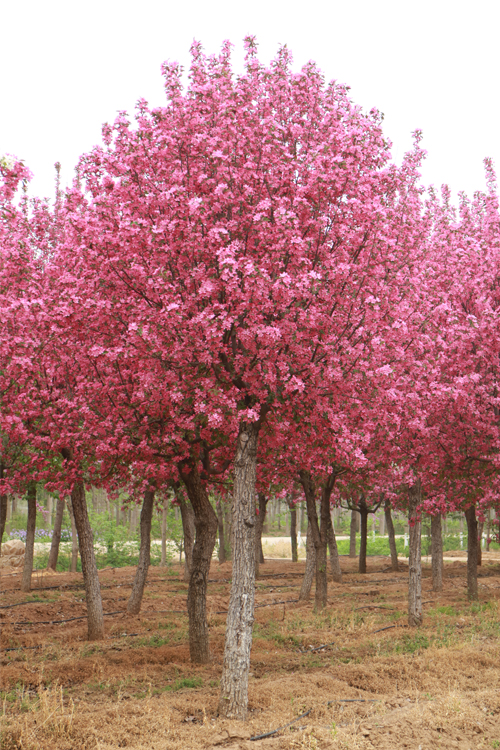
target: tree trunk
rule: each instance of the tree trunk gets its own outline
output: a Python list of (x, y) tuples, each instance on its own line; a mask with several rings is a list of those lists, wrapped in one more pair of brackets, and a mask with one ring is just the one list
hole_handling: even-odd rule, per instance
[(264, 562), (262, 546), (262, 533), (266, 515), (268, 498), (267, 500), (264, 493), (258, 493), (259, 512), (256, 519), (255, 540), (255, 577), (259, 578), (259, 563)]
[(290, 533), (291, 542), (292, 562), (298, 562), (298, 555), (297, 532), (297, 514), (296, 505), (290, 509), (291, 516)]
[(484, 522), (479, 522), (478, 525), (478, 566), (482, 566), (482, 538), (484, 526)]
[(409, 590), (408, 623), (410, 627), (421, 626), (423, 617), (422, 612), (422, 598), (421, 594), (422, 588), (421, 545), (421, 521), (419, 517), (419, 507), (421, 503), (421, 484), (419, 479), (415, 484), (409, 488)]
[(332, 523), (330, 522), (328, 532), (328, 544), (330, 555), (330, 565), (332, 576), (334, 581), (340, 583), (342, 580), (342, 574), (335, 533)]
[(28, 592), (31, 590), (31, 582), (33, 566), (34, 552), (34, 543), (36, 523), (36, 483), (30, 481), (27, 492), (28, 515), (27, 522), (27, 533), (26, 538), (24, 563), (21, 586), (21, 591)]
[(385, 521), (388, 535), (391, 559), (391, 570), (396, 572), (399, 571), (398, 557), (396, 545), (395, 533), (391, 510), (390, 502), (386, 500), (384, 508)]
[(471, 505), (465, 512), (465, 516), (468, 530), (467, 567), (467, 574), (468, 596), (470, 600), (478, 600), (478, 580), (477, 576), (478, 558), (478, 527), (475, 509), (475, 505)]
[(65, 503), (63, 497), (58, 497), (56, 505), (56, 510), (50, 550), (47, 566), (47, 569), (56, 570), (58, 558), (61, 534), (62, 523)]
[(443, 587), (443, 550), (442, 531), (441, 514), (431, 516), (431, 543), (432, 565), (432, 573), (433, 591), (442, 591)]
[(68, 498), (67, 501), (68, 512), (70, 517), (72, 536), (72, 548), (71, 555), (70, 572), (75, 573), (77, 572), (78, 549), (79, 545), (76, 523), (75, 520), (72, 506), (72, 502), (70, 498)]
[(232, 505), (225, 508), (224, 515), (225, 544), (226, 560), (232, 560)]
[(8, 508), (8, 498), (7, 494), (0, 494), (0, 553), (1, 555), (1, 550), (3, 535), (4, 534), (6, 525)]
[[(166, 556), (167, 547), (166, 543), (167, 529), (167, 516), (168, 504), (169, 500), (166, 494), (163, 500), (162, 511), (161, 538), (161, 555), (160, 566), (165, 568), (167, 555)], [(142, 527), (141, 529), (141, 542), (142, 540)]]
[(196, 529), (195, 514), (193, 509), (193, 505), (186, 502), (179, 486), (176, 490), (176, 494), (179, 504), (181, 515), (183, 529), (185, 562), (183, 580), (186, 582), (190, 581), (190, 577), (193, 564), (193, 552), (195, 541)]
[(234, 465), (234, 488), (232, 537), (233, 541), (233, 558), (232, 581), (226, 629), (224, 657), (219, 705), (219, 714), (227, 718), (246, 719), (248, 703), (248, 681), (254, 612), (255, 572), (255, 492), (259, 423), (240, 423), (236, 454)]
[(307, 600), (309, 599), (316, 566), (316, 552), (314, 544), (310, 525), (308, 524), (306, 536), (306, 564), (304, 576), (299, 595), (299, 600)]
[(218, 559), (221, 564), (226, 562), (225, 536), (224, 531), (224, 516), (222, 506), (222, 502), (220, 498), (217, 498), (216, 504), (217, 512), (218, 524), (219, 544)]
[(139, 558), (131, 594), (127, 606), (127, 612), (136, 616), (140, 612), (144, 589), (150, 563), (151, 531), (152, 516), (153, 512), (155, 491), (150, 489), (145, 491), (140, 520), (140, 543)]
[(320, 508), (321, 526), (318, 522), (316, 504), (315, 486), (310, 471), (300, 470), (300, 480), (303, 487), (306, 500), (308, 518), (316, 555), (316, 575), (315, 610), (323, 609), (327, 604), (327, 540), (328, 528), (331, 524), (330, 517), (330, 493), (324, 487), (321, 496), (321, 504)]
[[(88, 640), (97, 640), (104, 638), (104, 626), (102, 602), (99, 580), (93, 545), (93, 535), (88, 516), (85, 495), (85, 489), (83, 481), (76, 481), (71, 492), (71, 504), (77, 531), (84, 583), (85, 587), (88, 622)], [(71, 460), (71, 452), (65, 449), (62, 453), (64, 458)]]
[(354, 559), (356, 556), (356, 535), (357, 525), (356, 510), (351, 510), (350, 533), (349, 557)]
[(365, 498), (363, 496), (359, 502), (358, 506), (361, 520), (360, 542), (359, 563), (359, 573), (367, 573), (367, 546), (368, 524), (368, 511)]
[[(199, 474), (197, 457), (193, 457), (187, 466), (187, 472), (180, 469), (179, 473), (185, 486), (194, 514), (195, 533), (196, 537), (192, 553), (188, 593), (189, 641), (191, 662), (200, 664), (208, 663), (210, 659), (208, 626), (206, 616), (206, 600), (207, 582), (218, 526), (217, 517), (210, 503), (206, 489)], [(184, 534), (189, 523), (189, 519), (186, 513), (186, 526)]]

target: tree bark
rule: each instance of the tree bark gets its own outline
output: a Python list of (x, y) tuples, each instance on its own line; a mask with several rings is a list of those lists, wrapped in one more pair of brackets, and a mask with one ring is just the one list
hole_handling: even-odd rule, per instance
[(299, 595), (299, 601), (309, 599), (316, 566), (316, 552), (313, 539), (310, 525), (308, 524), (306, 536), (306, 564), (305, 571)]
[(315, 609), (319, 610), (327, 606), (327, 547), (328, 529), (331, 525), (330, 510), (330, 498), (334, 480), (331, 476), (328, 481), (322, 489), (320, 511), (321, 526), (318, 522), (316, 506), (316, 500), (315, 485), (310, 472), (305, 470), (300, 470), (300, 480), (303, 487), (306, 500), (308, 518), (311, 529), (312, 538), (314, 543), (316, 556), (316, 576)]
[(195, 513), (193, 509), (193, 505), (186, 502), (179, 486), (175, 491), (179, 504), (181, 515), (183, 529), (185, 562), (183, 580), (186, 582), (190, 581), (191, 572), (193, 564), (193, 552), (195, 541), (196, 530)]
[[(167, 516), (168, 504), (169, 500), (166, 494), (163, 500), (162, 511), (161, 536), (161, 555), (160, 566), (165, 568), (167, 555), (166, 554), (167, 547), (166, 543), (167, 529)], [(141, 530), (141, 536), (142, 534), (142, 528)]]
[(195, 541), (192, 553), (188, 593), (189, 641), (191, 662), (200, 664), (208, 663), (210, 659), (208, 626), (206, 616), (206, 603), (207, 581), (218, 526), (217, 517), (210, 503), (206, 489), (199, 474), (197, 457), (193, 457), (187, 465), (187, 471), (180, 469), (179, 473), (185, 486), (194, 513), (195, 535)]
[(484, 526), (484, 522), (478, 522), (478, 566), (482, 566), (482, 538)]
[(386, 525), (390, 550), (391, 560), (391, 570), (396, 572), (399, 571), (398, 557), (396, 544), (395, 533), (391, 510), (390, 502), (387, 500), (385, 501), (384, 512)]
[(410, 627), (421, 626), (423, 617), (422, 612), (422, 578), (421, 555), (421, 521), (419, 515), (419, 507), (421, 503), (421, 483), (419, 479), (415, 484), (409, 488), (409, 593), (408, 616), (408, 623)]
[(77, 572), (77, 568), (78, 552), (79, 545), (77, 529), (72, 506), (72, 502), (70, 498), (68, 498), (67, 501), (68, 512), (70, 517), (72, 536), (72, 548), (71, 555), (70, 572), (75, 573)]
[(140, 546), (138, 563), (131, 594), (127, 606), (127, 612), (136, 616), (140, 612), (144, 589), (150, 563), (151, 533), (151, 528), (155, 491), (149, 489), (145, 491), (140, 520)]
[(8, 498), (7, 494), (0, 494), (0, 553), (1, 555), (1, 550), (3, 535), (4, 534), (6, 525), (8, 508)]
[(220, 498), (217, 498), (216, 505), (217, 510), (218, 526), (219, 542), (218, 559), (221, 564), (226, 562), (225, 536), (224, 529), (224, 516), (222, 506), (222, 502)]
[[(88, 516), (86, 503), (84, 482), (80, 480), (75, 482), (71, 494), (71, 504), (77, 531), (84, 583), (85, 587), (88, 622), (88, 640), (98, 640), (104, 638), (104, 626), (102, 602), (99, 580), (93, 545), (93, 535)], [(64, 459), (71, 460), (71, 452), (65, 448), (62, 452)]]
[(63, 497), (58, 497), (56, 505), (56, 510), (50, 550), (47, 566), (47, 569), (56, 570), (60, 544), (62, 523), (65, 503)]
[(27, 492), (28, 515), (27, 522), (27, 531), (25, 549), (25, 554), (21, 586), (21, 591), (28, 592), (31, 590), (31, 582), (33, 566), (34, 552), (34, 543), (36, 523), (36, 483), (30, 481)]
[(431, 516), (431, 543), (432, 565), (432, 573), (433, 591), (442, 591), (443, 587), (443, 551), (442, 530), (441, 515), (439, 514)]
[(264, 493), (258, 493), (259, 512), (256, 519), (255, 540), (255, 577), (259, 578), (259, 565), (264, 562), (262, 546), (262, 533), (266, 515), (268, 498), (267, 500)]
[(227, 718), (246, 719), (248, 704), (248, 680), (254, 616), (255, 568), (255, 528), (256, 524), (255, 503), (255, 492), (258, 436), (260, 424), (256, 423), (240, 423), (234, 467), (234, 490), (232, 536), (233, 542), (233, 558), (232, 581), (227, 620), (223, 667), (219, 705), (219, 714)]
[(298, 554), (297, 531), (297, 513), (296, 506), (293, 506), (290, 510), (291, 515), (290, 534), (291, 542), (292, 562), (298, 562)]
[(356, 511), (352, 509), (351, 514), (350, 531), (349, 558), (356, 558), (356, 534), (357, 526)]
[(333, 580), (339, 584), (342, 580), (342, 574), (335, 533), (331, 519), (328, 530), (328, 544), (330, 555), (330, 566)]
[(368, 524), (368, 510), (365, 498), (362, 496), (359, 501), (358, 505), (361, 522), (360, 541), (359, 564), (359, 573), (367, 573), (367, 546)]
[[(0, 494), (0, 555), (1, 553), (2, 541), (5, 530), (7, 520), (8, 510), (8, 494)], [(0, 460), (0, 479), (4, 479), (4, 465)]]
[(478, 565), (478, 527), (476, 515), (475, 506), (471, 505), (465, 512), (465, 516), (467, 524), (468, 532), (467, 563), (467, 575), (468, 597), (471, 600), (478, 600), (478, 573), (477, 569)]

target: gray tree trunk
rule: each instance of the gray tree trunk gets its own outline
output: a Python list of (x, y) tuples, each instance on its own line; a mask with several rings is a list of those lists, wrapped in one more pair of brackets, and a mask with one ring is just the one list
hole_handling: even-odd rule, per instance
[(359, 573), (367, 573), (367, 546), (368, 524), (368, 511), (365, 499), (361, 498), (358, 506), (360, 510), (359, 510), (361, 522), (360, 541), (359, 564)]
[(296, 506), (293, 506), (290, 510), (291, 519), (290, 530), (291, 546), (292, 558), (292, 562), (298, 562), (298, 553), (297, 530), (297, 513)]
[(260, 563), (264, 563), (264, 559), (262, 547), (262, 533), (265, 520), (268, 500), (263, 492), (258, 494), (259, 512), (256, 519), (255, 540), (255, 577), (259, 578), (259, 569)]
[(484, 522), (478, 522), (478, 566), (482, 566), (482, 538), (484, 527)]
[(8, 498), (7, 494), (0, 494), (0, 555), (1, 553), (2, 540), (6, 525), (8, 508)]
[[(161, 555), (160, 566), (165, 568), (167, 555), (166, 554), (166, 546), (167, 524), (167, 516), (168, 504), (169, 500), (166, 494), (163, 500), (162, 511), (161, 538)], [(142, 528), (141, 533), (142, 535)]]
[(431, 543), (432, 565), (432, 573), (433, 591), (442, 591), (443, 587), (443, 552), (442, 529), (441, 515), (439, 514), (431, 516)]
[(315, 548), (316, 556), (316, 577), (315, 600), (315, 610), (323, 609), (327, 604), (327, 538), (330, 516), (329, 497), (326, 499), (324, 490), (321, 496), (321, 526), (318, 520), (316, 506), (316, 496), (315, 485), (310, 472), (306, 470), (300, 470), (300, 480), (303, 487), (306, 500), (308, 519)]
[(422, 578), (421, 555), (421, 521), (419, 515), (419, 507), (421, 503), (421, 484), (419, 479), (415, 484), (409, 488), (409, 593), (408, 616), (408, 623), (410, 627), (420, 626), (423, 620), (422, 607)]
[(77, 566), (79, 543), (77, 529), (72, 504), (72, 500), (68, 497), (67, 502), (68, 512), (70, 517), (72, 536), (72, 546), (71, 557), (70, 572), (75, 573), (77, 572)]
[(354, 559), (356, 556), (356, 542), (357, 520), (356, 516), (357, 512), (353, 510), (351, 511), (350, 532), (349, 557)]
[(239, 430), (234, 468), (234, 490), (232, 536), (233, 542), (233, 558), (232, 581), (227, 620), (224, 656), (219, 705), (219, 714), (227, 718), (246, 719), (248, 702), (248, 680), (254, 616), (255, 568), (255, 490), (259, 425), (255, 423), (242, 423)]
[(391, 559), (391, 570), (396, 572), (399, 571), (398, 557), (396, 545), (395, 533), (391, 510), (390, 502), (386, 500), (384, 508), (384, 512), (389, 544)]
[(308, 523), (306, 538), (306, 564), (305, 571), (299, 595), (299, 600), (309, 600), (316, 567), (316, 553), (310, 525)]
[[(71, 504), (77, 531), (84, 583), (85, 587), (88, 624), (88, 640), (96, 640), (104, 638), (104, 626), (102, 600), (93, 544), (93, 535), (88, 516), (85, 495), (85, 489), (83, 481), (76, 481), (71, 492)], [(72, 456), (71, 451), (64, 448), (61, 452), (65, 460), (71, 460)]]
[(333, 580), (338, 583), (342, 582), (342, 574), (335, 533), (333, 526), (330, 520), (328, 531), (328, 544), (330, 555), (330, 566)]
[(196, 663), (208, 663), (210, 659), (209, 644), (209, 635), (206, 614), (206, 603), (207, 581), (218, 526), (217, 517), (210, 503), (206, 489), (201, 479), (198, 468), (198, 460), (195, 456), (190, 461), (185, 472), (181, 466), (179, 473), (186, 487), (187, 493), (194, 512), (196, 536), (192, 554), (188, 593), (189, 641), (191, 662)]
[(222, 500), (219, 498), (217, 498), (216, 504), (218, 523), (219, 544), (218, 557), (219, 563), (225, 563), (226, 561), (225, 536), (224, 531), (224, 516), (222, 506)]
[(468, 530), (467, 567), (467, 575), (468, 597), (471, 600), (478, 600), (478, 573), (477, 569), (478, 565), (478, 527), (475, 506), (471, 505), (465, 512), (465, 516)]
[(192, 504), (186, 503), (185, 499), (179, 487), (176, 491), (176, 495), (179, 502), (179, 506), (181, 514), (184, 538), (184, 546), (185, 562), (183, 580), (187, 583), (190, 579), (193, 563), (193, 552), (195, 541), (196, 532), (195, 519), (195, 515)]
[(145, 584), (150, 564), (151, 528), (155, 491), (149, 489), (145, 491), (140, 520), (140, 546), (138, 563), (131, 594), (127, 606), (127, 612), (134, 615), (139, 614), (143, 597)]
[(50, 550), (47, 566), (47, 569), (56, 570), (60, 544), (62, 524), (65, 503), (63, 497), (58, 497), (56, 505), (56, 510)]
[(27, 522), (27, 531), (25, 549), (25, 554), (22, 578), (21, 587), (21, 591), (28, 592), (31, 590), (31, 582), (33, 566), (34, 552), (34, 543), (36, 523), (36, 482), (30, 482), (27, 492), (28, 515)]

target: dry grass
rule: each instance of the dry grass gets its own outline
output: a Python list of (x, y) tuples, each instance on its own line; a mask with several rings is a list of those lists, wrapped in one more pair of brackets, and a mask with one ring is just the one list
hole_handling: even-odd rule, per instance
[[(82, 610), (82, 590), (41, 591), (37, 598), (46, 600), (4, 611), (1, 647), (36, 646), (42, 647), (1, 653), (0, 689), (2, 693), (0, 750), (108, 750), (125, 747), (137, 750), (220, 748), (224, 750), (369, 750), (412, 750), (500, 748), (500, 570), (492, 565), (487, 578), (480, 579), (481, 601), (470, 605), (464, 594), (465, 569), (462, 563), (450, 563), (444, 593), (433, 594), (428, 576), (424, 580), (425, 621), (420, 630), (406, 628), (406, 574), (387, 571), (385, 559), (371, 559), (369, 575), (354, 573), (354, 562), (343, 558), (344, 584), (332, 587), (328, 609), (316, 614), (311, 603), (271, 604), (296, 599), (304, 563), (270, 562), (263, 566), (262, 574), (277, 576), (257, 581), (257, 602), (271, 605), (257, 609), (249, 690), (249, 719), (244, 725), (217, 718), (218, 686), (221, 671), (225, 618), (229, 590), (230, 564), (212, 567), (208, 604), (213, 662), (200, 668), (189, 664), (186, 617), (170, 611), (185, 609), (186, 585), (172, 574), (152, 570), (141, 616), (134, 618), (124, 615), (108, 620), (107, 640), (91, 644), (84, 642), (84, 624), (77, 622), (51, 626), (17, 624), (76, 614)], [(103, 572), (105, 611), (123, 609), (133, 570)], [(249, 738), (286, 724), (310, 708), (312, 713), (277, 735), (252, 742)], [(25, 600), (12, 581), (11, 592), (4, 595), (7, 604)], [(58, 580), (71, 584), (82, 579), (61, 575)]]

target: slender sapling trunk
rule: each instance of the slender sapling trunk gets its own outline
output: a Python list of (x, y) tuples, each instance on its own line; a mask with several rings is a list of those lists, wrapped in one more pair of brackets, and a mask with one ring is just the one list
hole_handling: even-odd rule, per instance
[(390, 502), (387, 500), (385, 501), (384, 512), (385, 520), (388, 536), (391, 559), (391, 570), (396, 572), (399, 571), (398, 557), (396, 543), (394, 526), (393, 522)]
[(34, 552), (34, 543), (36, 523), (36, 483), (30, 481), (27, 492), (28, 515), (27, 522), (27, 533), (26, 538), (24, 563), (21, 586), (21, 591), (28, 592), (31, 590), (31, 582), (33, 566)]
[[(76, 481), (71, 492), (71, 504), (77, 531), (84, 583), (85, 587), (88, 622), (88, 640), (97, 640), (104, 638), (104, 626), (102, 602), (99, 580), (93, 545), (93, 535), (88, 516), (85, 495), (85, 489), (83, 481)], [(69, 451), (64, 451), (63, 456), (68, 459), (72, 456)]]
[(299, 600), (309, 600), (316, 567), (316, 552), (312, 536), (310, 524), (308, 524), (306, 536), (306, 564), (305, 571), (299, 595)]
[(207, 492), (199, 474), (197, 457), (193, 457), (185, 467), (181, 468), (179, 472), (186, 489), (194, 513), (195, 533), (195, 541), (192, 553), (188, 593), (189, 641), (191, 662), (200, 664), (208, 663), (210, 659), (208, 626), (206, 616), (206, 603), (207, 581), (218, 525), (216, 515), (209, 500)]
[(56, 510), (52, 535), (51, 546), (48, 559), (47, 568), (55, 571), (57, 566), (61, 535), (62, 524), (65, 504), (63, 497), (58, 497), (56, 505)]
[(358, 506), (361, 520), (360, 541), (359, 564), (359, 573), (367, 573), (367, 547), (368, 525), (368, 510), (365, 498), (361, 497)]
[(151, 527), (155, 493), (154, 490), (149, 489), (145, 491), (140, 520), (140, 543), (139, 558), (131, 594), (127, 606), (127, 612), (134, 615), (139, 614), (141, 607), (142, 600), (150, 562), (151, 532)]
[(350, 532), (349, 555), (350, 558), (356, 558), (356, 535), (357, 525), (356, 510), (351, 510)]
[(255, 577), (259, 578), (259, 567), (260, 563), (264, 562), (262, 546), (262, 533), (265, 520), (268, 501), (264, 493), (258, 493), (259, 512), (256, 519), (255, 540)]
[(292, 506), (291, 511), (290, 536), (291, 542), (292, 562), (298, 562), (298, 553), (297, 530), (297, 513), (296, 506)]
[(419, 479), (415, 484), (409, 488), (409, 593), (408, 616), (408, 623), (410, 627), (421, 626), (423, 617), (422, 612), (422, 577), (421, 554), (421, 524), (419, 507), (421, 503), (421, 484)]
[(342, 573), (340, 565), (340, 561), (334, 528), (331, 522), (331, 515), (328, 530), (328, 544), (330, 555), (330, 566), (333, 580), (339, 584), (342, 580)]
[(478, 565), (478, 527), (475, 506), (471, 505), (465, 512), (465, 516), (467, 524), (468, 532), (467, 563), (467, 576), (468, 598), (471, 600), (478, 600), (478, 573), (477, 569)]
[[(160, 566), (165, 568), (166, 564), (167, 554), (166, 555), (167, 547), (166, 543), (167, 529), (167, 516), (168, 504), (169, 500), (167, 495), (164, 496), (162, 507), (162, 512), (161, 535), (161, 555)], [(142, 529), (141, 532), (142, 535)]]
[(196, 529), (195, 528), (195, 515), (192, 504), (186, 502), (179, 486), (175, 489), (181, 514), (183, 530), (185, 562), (183, 580), (189, 583), (193, 562), (193, 550), (195, 542)]
[(72, 538), (72, 548), (71, 555), (70, 572), (75, 573), (77, 572), (77, 565), (79, 544), (76, 524), (72, 506), (72, 502), (70, 498), (68, 498), (67, 501), (68, 512), (70, 517)]
[(432, 565), (432, 573), (433, 591), (442, 591), (443, 587), (443, 552), (442, 529), (441, 515), (439, 514), (431, 516), (431, 543)]
[(225, 537), (224, 530), (224, 517), (221, 498), (217, 498), (216, 504), (218, 523), (219, 544), (218, 557), (219, 563), (225, 563), (226, 561)]

